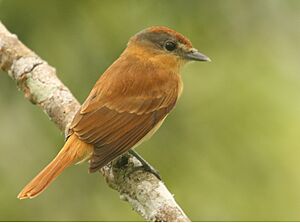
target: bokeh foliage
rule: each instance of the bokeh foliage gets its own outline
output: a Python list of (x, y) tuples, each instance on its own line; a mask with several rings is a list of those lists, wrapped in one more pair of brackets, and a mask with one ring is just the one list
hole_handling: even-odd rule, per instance
[[(184, 93), (177, 107), (153, 139), (139, 147), (139, 152), (157, 168), (177, 200), (193, 221), (229, 220), (233, 221), (280, 220), (291, 221), (300, 219), (300, 29), (300, 0), (245, 0), (159, 1), (133, 0), (125, 1), (67, 0), (37, 1), (0, 0), (0, 20), (28, 46), (57, 69), (59, 76), (82, 103), (99, 75), (117, 58), (124, 48), (129, 37), (141, 29), (153, 25), (164, 25), (175, 29), (189, 37), (197, 49), (211, 57), (212, 63), (194, 63), (187, 66), (182, 73), (185, 85)], [(45, 165), (50, 161), (63, 144), (63, 136), (38, 107), (30, 104), (16, 88), (15, 83), (4, 73), (0, 71), (0, 147), (1, 151), (0, 174), (0, 220), (11, 221), (27, 220), (34, 221), (120, 221), (142, 220), (126, 203), (119, 200), (117, 193), (107, 187), (103, 179), (96, 174), (87, 174), (87, 164), (79, 165), (69, 169), (41, 196), (32, 200), (20, 201), (15, 198), (22, 187)]]

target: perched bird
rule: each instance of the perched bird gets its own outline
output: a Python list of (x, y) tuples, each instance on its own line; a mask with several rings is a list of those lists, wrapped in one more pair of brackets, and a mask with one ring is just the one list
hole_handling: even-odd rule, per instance
[(189, 61), (209, 61), (209, 58), (196, 50), (188, 39), (181, 34), (167, 27), (155, 26), (143, 30), (130, 38), (127, 47), (117, 60), (109, 67), (99, 79), (75, 116), (70, 127), (70, 134), (62, 149), (50, 164), (43, 169), (18, 195), (19, 199), (33, 198), (45, 190), (49, 185), (64, 169), (73, 164), (86, 160), (90, 161), (89, 172), (94, 172), (129, 150), (134, 148), (153, 135), (163, 122), (176, 103), (181, 94), (183, 86), (179, 73), (182, 66)]

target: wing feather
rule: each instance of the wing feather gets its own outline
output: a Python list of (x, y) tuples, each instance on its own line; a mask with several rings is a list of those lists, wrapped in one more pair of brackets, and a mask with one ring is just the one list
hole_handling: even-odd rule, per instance
[[(146, 69), (132, 70), (135, 72), (130, 72), (129, 66), (133, 64), (126, 64), (121, 57), (100, 78), (79, 111), (76, 115), (71, 125), (71, 131), (78, 136), (80, 140), (94, 145), (94, 152), (90, 164), (90, 171), (94, 172), (134, 146), (146, 136), (158, 123), (162, 121), (174, 106), (178, 96), (181, 82), (180, 77), (176, 74), (167, 72), (159, 74), (157, 68), (149, 69), (149, 63)], [(146, 70), (152, 73), (143, 73), (138, 71)]]

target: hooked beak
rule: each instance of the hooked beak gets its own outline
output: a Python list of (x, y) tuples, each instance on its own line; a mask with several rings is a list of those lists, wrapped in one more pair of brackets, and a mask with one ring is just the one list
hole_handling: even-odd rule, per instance
[(205, 55), (201, 53), (197, 50), (193, 48), (192, 50), (186, 53), (185, 58), (189, 60), (200, 61), (204, 61), (209, 62), (211, 61), (210, 58)]

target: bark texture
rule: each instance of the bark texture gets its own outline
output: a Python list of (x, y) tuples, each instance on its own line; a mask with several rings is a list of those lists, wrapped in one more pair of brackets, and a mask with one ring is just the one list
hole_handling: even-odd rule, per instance
[[(8, 73), (11, 78), (15, 81), (19, 89), (24, 92), (25, 97), (34, 104), (40, 107), (57, 126), (62, 131), (68, 132), (68, 127), (80, 105), (66, 86), (60, 81), (56, 75), (56, 70), (29, 49), (18, 39), (16, 35), (9, 32), (0, 21), (0, 68)], [(133, 209), (148, 221), (190, 221), (176, 202), (173, 197), (164, 184), (152, 174), (140, 168), (141, 164), (137, 159), (129, 154), (125, 154), (106, 166), (100, 171), (105, 178), (108, 185), (112, 188), (118, 191), (122, 200), (129, 202)]]

